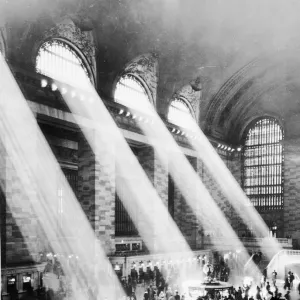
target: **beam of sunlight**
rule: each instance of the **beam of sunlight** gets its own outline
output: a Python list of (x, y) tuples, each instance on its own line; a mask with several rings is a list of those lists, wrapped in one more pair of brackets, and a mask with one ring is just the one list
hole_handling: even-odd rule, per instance
[[(90, 224), (61, 170), (59, 165), (38, 126), (37, 122), (3, 58), (0, 56), (1, 81), (0, 98), (0, 137), (6, 152), (7, 160), (12, 166), (15, 172), (16, 179), (20, 182), (20, 195), (13, 198), (12, 202), (8, 201), (7, 206), (11, 205), (26, 209), (26, 202), (29, 201), (33, 216), (37, 218), (42, 229), (54, 252), (67, 255), (71, 253), (79, 257), (76, 270), (64, 260), (60, 261), (67, 278), (72, 281), (73, 297), (80, 299), (80, 289), (88, 286), (102, 298), (117, 299), (116, 291), (120, 291), (122, 297), (122, 289), (108, 260), (99, 240), (95, 236)], [(65, 226), (57, 229), (58, 217), (56, 202), (57, 196), (57, 178), (61, 178), (61, 184), (69, 196), (64, 199), (65, 210), (69, 213), (65, 219)], [(6, 180), (5, 174), (1, 174), (2, 182)], [(15, 215), (16, 222), (19, 215)]]
[[(213, 199), (185, 156), (160, 118), (157, 113), (153, 110), (149, 118), (153, 124), (149, 127), (149, 123), (141, 120), (137, 117), (137, 122), (144, 132), (150, 142), (156, 150), (161, 161), (165, 161), (167, 154), (169, 165), (169, 172), (177, 186), (200, 223), (205, 230), (219, 232), (221, 236), (214, 236), (210, 237), (214, 247), (220, 251), (224, 250), (224, 244), (220, 240), (221, 237), (225, 241), (230, 240), (232, 249), (240, 250), (243, 257), (242, 261), (249, 261), (249, 255), (241, 242), (229, 224), (222, 212)], [(254, 263), (251, 260), (249, 264), (250, 267), (248, 271), (252, 272), (256, 276), (262, 276)]]
[(195, 134), (195, 138), (192, 139), (188, 137), (190, 143), (197, 152), (197, 153), (208, 169), (212, 176), (216, 181), (224, 194), (235, 210), (245, 222), (248, 227), (252, 227), (255, 235), (261, 241), (260, 246), (264, 254), (268, 256), (270, 260), (274, 254), (282, 250), (280, 244), (273, 238), (267, 238), (269, 235), (269, 230), (262, 218), (253, 206), (248, 198), (245, 194), (240, 186), (226, 166), (214, 148), (195, 122), (192, 130)]
[[(152, 254), (159, 253), (164, 253), (173, 261), (184, 258), (189, 259), (193, 258), (194, 256), (187, 243), (168, 212), (167, 207), (145, 173), (113, 119), (93, 87), (88, 91), (84, 91), (86, 98), (92, 97), (93, 101), (76, 101), (71, 95), (65, 94), (64, 98), (75, 118), (76, 122), (81, 128), (84, 133), (86, 138), (94, 152), (100, 165), (104, 163), (102, 155), (97, 155), (100, 149), (113, 152), (119, 179), (122, 181), (122, 185), (116, 185), (116, 189), (119, 196), (130, 216), (134, 216), (136, 207), (139, 209), (139, 221), (132, 217), (135, 225), (149, 250)], [(182, 269), (181, 278), (187, 276)], [(139, 178), (138, 182), (129, 177)], [(61, 89), (61, 84), (57, 82), (57, 86)], [(199, 272), (197, 278), (201, 278)], [(90, 131), (94, 128), (94, 132)]]
[[(151, 222), (153, 209), (155, 206), (155, 221), (159, 228), (156, 238), (158, 244), (156, 248), (147, 241), (152, 239), (150, 238), (146, 228), (137, 223), (138, 228), (145, 241), (151, 252), (155, 253), (157, 250), (171, 253), (175, 246), (180, 252), (187, 251), (187, 246), (176, 226), (169, 216), (165, 206), (158, 197), (157, 193), (149, 181), (124, 139), (111, 116), (110, 116), (101, 100), (92, 87), (87, 93), (94, 99), (92, 102), (82, 101), (75, 101), (72, 97), (65, 95), (64, 97), (70, 108), (74, 114), (78, 124), (83, 124), (82, 116), (94, 121), (94, 124), (88, 125), (85, 123), (82, 129), (95, 152), (106, 144), (113, 143), (118, 151), (115, 156), (118, 169), (120, 173), (126, 182), (126, 191), (123, 190), (118, 192), (127, 210), (132, 215), (133, 213), (132, 208), (137, 205), (143, 209), (143, 216)], [(161, 120), (156, 115), (154, 123), (149, 123), (143, 127), (147, 133), (147, 137), (156, 150), (162, 164), (168, 170), (167, 164), (171, 162), (170, 167), (170, 171), (176, 183), (190, 206), (197, 215), (198, 219), (206, 229), (218, 228), (223, 233), (226, 238), (230, 237), (233, 240), (231, 246), (237, 249), (244, 249), (243, 245), (233, 231), (197, 175), (179, 149), (177, 145)], [(97, 128), (97, 133), (100, 141), (95, 143), (95, 139), (88, 138), (90, 134), (88, 127)], [(127, 179), (129, 170), (142, 180), (138, 185)], [(223, 244), (218, 243), (218, 238), (212, 237), (215, 247), (220, 251), (224, 250)], [(242, 253), (244, 262), (248, 260), (249, 256), (245, 249)], [(251, 263), (253, 273), (260, 274), (256, 266)], [(170, 237), (174, 237), (174, 241), (170, 241)], [(199, 213), (199, 205), (202, 209)], [(166, 154), (165, 149), (170, 151)]]

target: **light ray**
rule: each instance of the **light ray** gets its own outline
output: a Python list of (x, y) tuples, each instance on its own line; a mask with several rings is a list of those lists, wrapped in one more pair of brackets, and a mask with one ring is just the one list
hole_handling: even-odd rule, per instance
[[(153, 247), (150, 243), (148, 245), (153, 253), (158, 252), (172, 253), (171, 249), (178, 249), (178, 252), (189, 252), (190, 250), (176, 226), (169, 216), (166, 206), (162, 202), (160, 198), (149, 179), (146, 175), (122, 134), (114, 122), (98, 95), (93, 90), (94, 96), (98, 98), (92, 106), (86, 102), (84, 109), (78, 107), (78, 103), (67, 97), (65, 99), (72, 111), (77, 122), (82, 129), (94, 152), (97, 153), (97, 149), (107, 147), (107, 151), (112, 151), (116, 150), (115, 155), (116, 163), (119, 176), (124, 183), (118, 192), (119, 196), (123, 199), (127, 210), (132, 211), (135, 205), (138, 205), (144, 218), (149, 222), (144, 229), (140, 223), (136, 224), (145, 236), (149, 236), (149, 225), (152, 223), (157, 223), (159, 228), (157, 239), (157, 247)], [(135, 178), (140, 178), (139, 185), (138, 185), (130, 179), (132, 173)], [(175, 238), (176, 248), (171, 240), (165, 240), (166, 236)], [(92, 136), (90, 131), (92, 127), (96, 129), (96, 135)], [(151, 215), (155, 206), (155, 222)], [(80, 116), (84, 111), (86, 119), (84, 119)], [(100, 156), (97, 156), (97, 160), (102, 163)], [(145, 239), (146, 243), (152, 239)], [(93, 121), (86, 121), (88, 119)]]
[(214, 178), (220, 187), (222, 191), (235, 210), (246, 223), (248, 227), (252, 226), (255, 236), (259, 238), (266, 238), (261, 240), (260, 246), (264, 254), (270, 259), (278, 252), (282, 250), (280, 245), (274, 238), (267, 238), (269, 234), (269, 229), (257, 211), (254, 209), (252, 204), (222, 160), (199, 127), (195, 122), (192, 130), (196, 133), (197, 139), (189, 139), (189, 141)]
[[(1, 81), (0, 100), (0, 127), (1, 133), (0, 137), (7, 154), (7, 162), (11, 163), (15, 171), (16, 179), (20, 181), (21, 195), (13, 199), (14, 203), (7, 202), (8, 206), (12, 204), (23, 208), (26, 201), (22, 196), (27, 196), (34, 215), (38, 220), (51, 246), (56, 253), (77, 254), (79, 259), (76, 273), (65, 260), (61, 261), (63, 269), (68, 278), (73, 280), (73, 294), (74, 298), (80, 298), (78, 287), (85, 287), (87, 283), (95, 290), (99, 292), (100, 297), (116, 299), (116, 290), (122, 290), (113, 270), (99, 241), (95, 237), (94, 233), (84, 213), (72, 191), (42, 133), (39, 128), (35, 118), (29, 108), (27, 103), (2, 57), (0, 56)], [(70, 217), (66, 218), (66, 226), (57, 230), (58, 216), (54, 199), (57, 198), (56, 184), (58, 176), (63, 179), (61, 184), (70, 197), (65, 197), (65, 205)], [(78, 237), (78, 224), (80, 224), (80, 230), (85, 233), (80, 235), (80, 241)], [(58, 241), (57, 234), (62, 237)], [(64, 237), (77, 237), (72, 239)], [(2, 183), (7, 178), (2, 178)]]
[[(214, 227), (216, 223), (226, 232), (226, 237), (231, 235), (233, 243), (232, 246), (238, 247), (235, 249), (244, 249), (242, 244), (233, 232), (226, 220), (221, 218), (222, 214), (218, 208), (214, 203), (198, 177), (194, 171), (183, 156), (177, 145), (173, 140), (171, 136), (165, 135), (167, 130), (159, 118), (160, 126), (157, 126), (158, 117), (153, 121), (157, 125), (150, 126), (153, 122), (147, 123), (143, 122), (145, 116), (139, 119), (139, 124), (145, 128), (157, 128), (148, 132), (147, 137), (156, 150), (163, 164), (166, 158), (165, 147), (170, 151), (168, 154), (172, 165), (171, 172), (184, 196), (188, 199), (189, 204), (195, 212), (199, 210), (196, 204), (199, 200), (198, 196), (204, 192), (206, 200), (203, 208), (208, 211), (197, 215), (199, 221), (204, 215), (207, 221), (211, 217), (215, 218), (219, 222), (212, 222), (208, 224), (203, 224), (204, 227)], [(116, 128), (113, 120), (107, 112), (101, 100), (93, 90), (87, 93), (93, 93), (93, 97), (98, 99), (92, 107), (86, 103), (78, 103), (69, 98), (65, 97), (65, 99), (77, 119), (77, 123), (81, 124), (79, 115), (84, 113), (84, 116), (94, 121), (97, 127), (102, 144), (109, 131), (110, 141), (114, 140), (115, 145), (117, 145), (118, 153), (124, 153), (123, 159), (117, 158), (117, 163), (125, 179), (129, 169), (143, 179), (144, 173), (139, 170), (139, 164), (136, 162), (127, 164), (128, 158), (132, 156), (120, 133)], [(138, 205), (146, 209), (145, 216), (149, 208), (148, 203), (153, 203), (153, 199), (157, 199), (156, 192), (152, 188), (142, 185), (138, 187), (127, 181), (126, 186), (128, 190), (126, 193), (118, 191), (127, 209), (132, 216), (132, 205)], [(159, 205), (159, 219), (158, 224), (163, 224), (160, 228), (160, 232), (162, 239), (166, 236), (171, 236), (170, 229), (176, 228), (175, 224), (165, 226), (166, 220), (171, 219), (167, 215), (166, 208), (160, 204), (160, 198), (156, 202), (155, 206)], [(159, 237), (157, 238), (160, 244), (159, 249), (170, 249), (169, 245), (164, 245)], [(223, 250), (223, 246), (215, 241), (215, 245), (219, 251)], [(89, 139), (92, 148), (96, 150), (98, 146), (94, 144), (93, 140)], [(243, 251), (245, 262), (249, 256)], [(135, 195), (134, 200), (130, 202), (131, 195)], [(182, 235), (176, 231), (176, 238)], [(259, 273), (255, 265), (253, 270)], [(141, 236), (148, 236), (143, 231)], [(157, 251), (154, 247), (150, 249), (154, 252)], [(143, 202), (139, 203), (143, 194)], [(145, 178), (141, 181), (145, 182), (148, 178)], [(143, 193), (143, 191), (150, 191), (150, 193)], [(166, 227), (168, 231), (161, 231)], [(135, 115), (137, 111), (130, 114)], [(185, 172), (182, 172), (183, 165)], [(125, 195), (129, 195), (127, 200)], [(86, 135), (88, 138), (88, 131)], [(178, 154), (180, 159), (178, 161)]]
[[(169, 171), (180, 191), (191, 208), (204, 229), (208, 231), (219, 231), (223, 237), (223, 239), (230, 239), (232, 249), (242, 249), (243, 261), (245, 262), (249, 260), (249, 256), (243, 245), (231, 227), (220, 209), (216, 204), (204, 185), (184, 155), (168, 130), (157, 114), (153, 111), (151, 115), (154, 125), (150, 126), (142, 122), (138, 122), (138, 124), (142, 129), (151, 143), (155, 148), (162, 162), (166, 159), (166, 151), (168, 156), (169, 166)], [(220, 236), (212, 237), (211, 238), (214, 247), (221, 252), (224, 250), (224, 244), (220, 240)], [(249, 268), (256, 276), (260, 276), (260, 273), (256, 266), (253, 262), (249, 262), (251, 268)]]
[[(81, 128), (94, 153), (100, 165), (104, 163), (102, 156), (97, 154), (100, 149), (115, 152), (116, 167), (118, 171), (118, 175), (123, 184), (116, 186), (117, 192), (119, 196), (130, 216), (135, 215), (135, 207), (139, 208), (139, 221), (133, 220), (139, 232), (151, 254), (160, 253), (166, 253), (173, 261), (184, 258), (191, 260), (194, 256), (186, 242), (167, 210), (166, 204), (162, 200), (132, 152), (121, 132), (99, 97), (92, 86), (89, 91), (84, 91), (96, 100), (92, 104), (85, 102), (79, 102), (65, 95), (64, 99), (73, 113), (76, 122)], [(132, 180), (130, 174), (139, 179), (138, 183)], [(95, 129), (94, 133), (90, 134), (93, 127)]]

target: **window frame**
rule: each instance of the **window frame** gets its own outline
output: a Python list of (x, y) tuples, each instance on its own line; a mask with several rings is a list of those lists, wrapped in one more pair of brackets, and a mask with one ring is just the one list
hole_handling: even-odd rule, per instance
[[(170, 109), (172, 105), (172, 103), (177, 101), (182, 103), (187, 107), (189, 111), (191, 116), (195, 121), (196, 123), (196, 116), (194, 111), (191, 105), (187, 99), (184, 97), (181, 96), (174, 98), (170, 101), (168, 109), (167, 118), (168, 122), (177, 126), (182, 127), (177, 124), (172, 122), (169, 117)], [(188, 129), (190, 128), (185, 128)]]
[(57, 37), (53, 37), (44, 40), (40, 42), (37, 46), (34, 57), (33, 58), (34, 63), (35, 71), (40, 74), (51, 78), (49, 75), (39, 72), (37, 66), (37, 60), (40, 53), (40, 50), (46, 46), (43, 45), (45, 45), (52, 42), (56, 42), (60, 43), (66, 48), (74, 54), (79, 61), (82, 68), (86, 73), (92, 85), (94, 86), (96, 85), (95, 78), (94, 74), (88, 60), (83, 53), (75, 44), (68, 40), (63, 38)]
[[(254, 207), (258, 210), (265, 210), (270, 211), (282, 210), (284, 206), (284, 139), (285, 135), (283, 126), (279, 119), (275, 117), (271, 116), (264, 116), (253, 119), (245, 128), (243, 136), (242, 164), (242, 187), (245, 193)], [(266, 170), (271, 166), (275, 166), (279, 165), (281, 169), (281, 173), (275, 172), (273, 174), (273, 178), (279, 174), (281, 175), (281, 180), (280, 185), (275, 183), (271, 184), (269, 182), (265, 184), (261, 184), (263, 180), (259, 182), (256, 186), (260, 191), (256, 194), (252, 194), (257, 197), (258, 205), (251, 199), (252, 197), (246, 192), (246, 188), (254, 188), (256, 185), (246, 185), (246, 169), (260, 167), (258, 168), (265, 167)], [(250, 130), (254, 130), (254, 128), (262, 128), (263, 124), (259, 125), (258, 123), (264, 120), (268, 120), (272, 122), (270, 126), (274, 125), (278, 126), (281, 132), (281, 139), (277, 142), (267, 142), (263, 143), (259, 141), (257, 144), (251, 145), (246, 145), (247, 140), (250, 134)], [(281, 161), (277, 163), (275, 162), (260, 163), (263, 156), (267, 157), (273, 157), (277, 154), (274, 153), (271, 155), (266, 154), (262, 155), (262, 152), (260, 152), (259, 147), (265, 145), (269, 145), (273, 152), (276, 146), (281, 145), (281, 151), (276, 155), (281, 155)], [(251, 159), (252, 158), (258, 157), (258, 163), (250, 166), (246, 166), (246, 149), (252, 149), (257, 149), (258, 155), (251, 155)], [(281, 193), (271, 192), (267, 192), (267, 188), (277, 187), (275, 186), (280, 186)], [(279, 195), (281, 203), (278, 206), (273, 197), (273, 203), (271, 200), (273, 195)], [(261, 178), (266, 178), (261, 171), (259, 171), (259, 175), (262, 175)], [(263, 196), (261, 195), (265, 195), (264, 206), (263, 201), (261, 202)], [(265, 189), (265, 193), (261, 193), (263, 189)], [(268, 174), (268, 179), (270, 178), (270, 174)], [(275, 130), (272, 131), (275, 133)]]
[[(123, 103), (119, 101), (118, 100), (115, 95), (117, 90), (118, 84), (121, 84), (120, 81), (122, 78), (126, 78), (127, 77), (133, 79), (143, 90), (148, 99), (151, 108), (155, 109), (155, 104), (149, 88), (143, 79), (139, 76), (133, 73), (129, 72), (122, 74), (116, 78), (113, 91), (113, 96), (114, 102), (119, 103), (117, 104), (123, 105), (129, 108), (129, 109), (138, 110), (138, 108), (127, 106)], [(142, 113), (148, 113), (142, 110), (141, 110)]]

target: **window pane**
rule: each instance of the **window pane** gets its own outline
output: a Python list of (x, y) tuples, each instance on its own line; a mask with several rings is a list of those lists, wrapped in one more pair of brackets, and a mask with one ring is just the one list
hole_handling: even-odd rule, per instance
[(58, 40), (52, 40), (43, 44), (40, 49), (36, 61), (36, 70), (40, 73), (57, 80), (72, 85), (77, 86), (84, 88), (91, 84), (89, 77), (88, 72), (81, 59), (75, 51), (66, 43), (62, 41)]
[(266, 118), (258, 120), (249, 130), (245, 142), (244, 152), (243, 171), (244, 179), (243, 184), (245, 192), (248, 196), (255, 195), (255, 199), (249, 197), (255, 206), (260, 209), (279, 209), (283, 207), (282, 198), (283, 200), (282, 175), (283, 147), (281, 143), (283, 137), (283, 133), (281, 128), (277, 121), (273, 118)]
[(122, 76), (116, 86), (115, 95), (115, 101), (127, 107), (144, 112), (149, 114), (153, 108), (147, 93), (145, 89), (142, 85), (134, 76), (130, 75)]
[(172, 101), (170, 106), (169, 108), (168, 117), (168, 121), (171, 123), (184, 128), (193, 128), (193, 125), (195, 121), (193, 117), (193, 115), (190, 109), (186, 103), (186, 101), (180, 98), (181, 99), (176, 99)]

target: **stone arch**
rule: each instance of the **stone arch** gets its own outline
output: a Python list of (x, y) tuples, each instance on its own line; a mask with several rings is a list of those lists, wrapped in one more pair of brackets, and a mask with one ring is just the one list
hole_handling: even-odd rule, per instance
[[(250, 119), (258, 111), (258, 115), (269, 114), (278, 116), (281, 121), (284, 117), (284, 112), (273, 104), (268, 106), (265, 98), (276, 95), (277, 92), (284, 88), (289, 84), (296, 81), (298, 77), (292, 73), (295, 66), (300, 64), (300, 59), (297, 55), (297, 51), (291, 50), (262, 56), (257, 58), (246, 65), (233, 75), (230, 79), (226, 81), (210, 102), (206, 119), (204, 123), (205, 132), (210, 135), (216, 138), (224, 139), (233, 144), (239, 143), (244, 123)], [(292, 74), (290, 77), (286, 76), (285, 71)], [(274, 97), (269, 99), (272, 103)]]
[(94, 39), (90, 31), (83, 31), (78, 27), (75, 24), (70, 18), (66, 18), (61, 21), (57, 23), (53, 27), (45, 29), (43, 33), (41, 34), (41, 38), (36, 41), (33, 47), (32, 55), (31, 59), (34, 66), (35, 66), (36, 58), (39, 50), (42, 44), (50, 40), (55, 39), (63, 41), (70, 45), (80, 56), (88, 69), (92, 80), (95, 85), (97, 81), (96, 63), (95, 56), (95, 48)]
[(118, 82), (122, 76), (126, 75), (130, 75), (136, 78), (146, 91), (149, 97), (151, 103), (156, 107), (157, 90), (158, 80), (158, 57), (156, 53), (147, 53), (139, 56), (135, 58), (126, 65), (123, 70), (116, 78), (113, 85), (113, 96)]
[(200, 105), (201, 92), (202, 88), (200, 77), (197, 77), (188, 84), (184, 85), (183, 87), (173, 94), (168, 104), (168, 108), (167, 115), (168, 115), (169, 108), (171, 104), (174, 99), (184, 99), (191, 112), (197, 123), (199, 123)]
[(252, 124), (259, 119), (268, 118), (273, 118), (277, 120), (277, 121), (283, 129), (283, 131), (285, 127), (284, 125), (284, 121), (281, 117), (280, 115), (272, 113), (273, 112), (266, 112), (262, 114), (260, 113), (258, 113), (253, 115), (246, 120), (244, 120), (243, 126), (242, 126), (240, 131), (239, 132), (239, 140), (240, 144), (241, 144), (247, 132), (251, 125)]
[[(52, 42), (55, 42), (57, 45), (65, 48), (77, 58), (78, 62), (80, 62), (86, 74), (90, 79), (95, 86), (95, 82), (92, 70), (86, 58), (80, 50), (74, 45), (67, 40), (60, 38), (53, 38), (51, 39), (45, 40), (41, 45), (38, 51), (41, 49), (45, 46), (50, 46)], [(38, 55), (37, 53), (36, 58), (37, 60)]]

